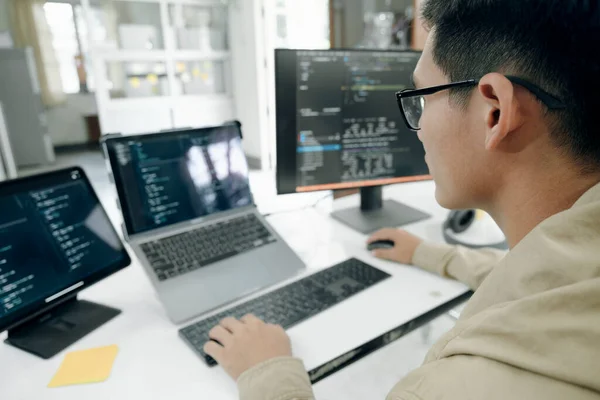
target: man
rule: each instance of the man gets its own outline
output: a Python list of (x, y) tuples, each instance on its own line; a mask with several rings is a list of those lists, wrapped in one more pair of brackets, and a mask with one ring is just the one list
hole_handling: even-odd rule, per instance
[[(600, 5), (598, 1), (556, 0), (428, 0), (422, 14), (430, 35), (414, 75), (417, 90), (399, 94), (401, 107), (410, 128), (417, 130), (427, 152), (426, 159), (436, 184), (436, 198), (446, 208), (481, 208), (490, 213), (505, 233), (511, 249), (507, 256), (427, 244), (404, 232), (389, 230), (376, 234), (374, 238), (393, 238), (397, 247), (378, 255), (404, 263), (412, 263), (464, 281), (476, 290), (455, 327), (433, 346), (422, 366), (408, 375), (391, 392), (388, 399), (600, 399), (600, 111)], [(311, 387), (301, 361), (291, 357), (290, 341), (283, 330), (248, 316), (239, 321), (228, 318), (210, 332), (211, 340), (204, 349), (237, 381), (242, 400), (268, 400), (313, 399)]]

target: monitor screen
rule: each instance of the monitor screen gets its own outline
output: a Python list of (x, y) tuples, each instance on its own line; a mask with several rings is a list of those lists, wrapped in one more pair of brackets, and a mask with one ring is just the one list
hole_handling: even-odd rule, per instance
[(134, 136), (126, 136), (107, 139), (105, 143), (118, 193), (128, 235), (144, 232), (254, 204), (249, 185), (247, 162), (242, 148), (240, 128), (237, 124), (217, 127)]
[(430, 179), (429, 172), (424, 159), (424, 149), (416, 134), (407, 128), (397, 105), (395, 93), (412, 86), (412, 74), (420, 56), (418, 52), (404, 51), (347, 50), (276, 50), (277, 192), (284, 193), (352, 188)]
[(118, 236), (82, 170), (74, 168), (43, 175), (7, 182), (0, 184), (0, 270), (0, 331), (37, 311), (46, 307), (63, 296), (76, 291), (128, 265), (130, 260)]

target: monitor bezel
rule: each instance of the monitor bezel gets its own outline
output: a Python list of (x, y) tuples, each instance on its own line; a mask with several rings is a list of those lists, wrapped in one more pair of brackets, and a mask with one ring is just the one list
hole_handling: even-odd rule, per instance
[[(50, 311), (59, 305), (75, 297), (79, 292), (120, 271), (131, 264), (131, 259), (121, 239), (119, 238), (122, 246), (121, 252), (122, 258), (120, 261), (90, 275), (86, 278), (65, 284), (58, 289), (55, 294), (60, 293), (80, 283), (81, 285), (69, 291), (63, 295), (46, 303), (46, 299), (52, 296), (36, 301), (5, 316), (0, 318), (0, 333), (5, 331), (14, 329)], [(60, 181), (60, 176), (65, 176), (65, 179), (71, 179), (71, 175), (75, 172), (79, 173), (82, 179), (90, 191), (94, 201), (99, 205), (105, 217), (110, 221), (110, 219), (91, 184), (88, 177), (85, 172), (81, 167), (69, 167), (35, 175), (2, 182), (0, 182), (0, 195), (9, 192), (17, 187), (26, 184), (30, 184), (32, 188), (37, 186), (43, 188), (43, 183), (53, 180)], [(111, 221), (110, 224), (117, 238), (118, 236), (114, 226)]]
[[(289, 132), (288, 125), (295, 125), (296, 117), (290, 123), (289, 113), (285, 113), (286, 102), (277, 100), (290, 94), (290, 88), (284, 86), (284, 80), (289, 83), (290, 79), (284, 79), (279, 68), (284, 61), (291, 61), (287, 58), (290, 54), (294, 55), (298, 52), (333, 52), (378, 53), (421, 54), (421, 51), (408, 49), (404, 50), (336, 48), (332, 49), (275, 49), (275, 72), (276, 136), (276, 178), (277, 194), (287, 194), (334, 190), (358, 189), (364, 187), (369, 187), (432, 180), (431, 174), (388, 178), (379, 178), (370, 180), (303, 186), (297, 186), (295, 158), (288, 157), (290, 148), (289, 141), (281, 141), (284, 134)], [(294, 58), (294, 66), (298, 64)], [(294, 149), (295, 147), (295, 134), (294, 136)]]

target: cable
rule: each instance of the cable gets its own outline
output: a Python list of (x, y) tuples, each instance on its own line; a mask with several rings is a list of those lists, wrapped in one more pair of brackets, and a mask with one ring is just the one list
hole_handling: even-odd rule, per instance
[(266, 218), (271, 216), (289, 213), (300, 211), (312, 208), (316, 208), (321, 202), (333, 196), (333, 195), (332, 191), (326, 195), (320, 198), (312, 204), (310, 205), (295, 209), (287, 210), (280, 211), (271, 213), (263, 214), (263, 218), (264, 216)]

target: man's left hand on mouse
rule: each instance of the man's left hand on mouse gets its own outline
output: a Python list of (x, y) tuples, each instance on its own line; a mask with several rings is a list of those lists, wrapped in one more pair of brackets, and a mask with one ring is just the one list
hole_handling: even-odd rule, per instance
[(277, 325), (268, 324), (252, 315), (246, 315), (240, 320), (232, 318), (226, 318), (209, 332), (209, 336), (212, 340), (205, 344), (204, 351), (216, 360), (236, 382), (241, 374), (257, 365), (274, 358), (292, 355), (290, 339), (282, 327)]

